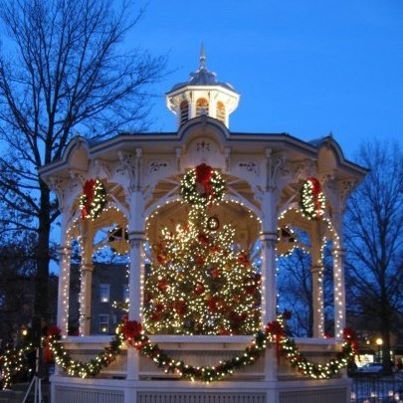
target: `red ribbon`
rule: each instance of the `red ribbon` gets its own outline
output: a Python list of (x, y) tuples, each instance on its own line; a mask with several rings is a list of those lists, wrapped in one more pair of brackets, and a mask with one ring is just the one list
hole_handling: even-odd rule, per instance
[(84, 205), (81, 212), (83, 218), (86, 218), (90, 210), (92, 201), (93, 201), (95, 194), (95, 190), (96, 180), (94, 179), (88, 179), (84, 184), (83, 189), (83, 193), (85, 197), (85, 200)]
[(344, 340), (350, 344), (354, 353), (357, 354), (359, 350), (359, 345), (356, 333), (353, 329), (349, 328), (345, 328), (343, 331), (343, 336)]
[(319, 199), (319, 196), (322, 190), (321, 185), (318, 179), (314, 177), (311, 177), (307, 180), (311, 183), (312, 187), (312, 191), (313, 201), (315, 205), (315, 208), (318, 214), (319, 216), (322, 208), (321, 203)]
[(61, 329), (58, 327), (54, 325), (55, 326), (50, 326), (47, 331), (47, 336), (50, 337), (60, 337), (61, 333)]
[(285, 331), (283, 327), (280, 322), (276, 321), (272, 321), (267, 324), (266, 328), (266, 332), (267, 334), (271, 334), (275, 339), (276, 343), (276, 349), (277, 361), (281, 360), (280, 359), (280, 355), (281, 351), (280, 342), (283, 337), (285, 337)]
[(135, 347), (139, 349), (139, 344), (138, 346), (135, 339), (142, 335), (141, 334), (142, 330), (142, 326), (140, 322), (130, 320), (126, 320), (124, 323), (121, 331), (124, 336), (125, 340), (129, 342), (130, 343), (135, 342)]
[(196, 183), (201, 184), (203, 187), (205, 193), (209, 195), (212, 193), (212, 189), (211, 180), (213, 172), (213, 171), (212, 167), (208, 166), (208, 165), (204, 163), (199, 165), (195, 168), (196, 178)]
[(320, 183), (318, 179), (314, 177), (312, 177), (308, 178), (308, 180), (312, 185), (312, 192), (314, 196), (318, 196), (321, 191), (321, 187)]

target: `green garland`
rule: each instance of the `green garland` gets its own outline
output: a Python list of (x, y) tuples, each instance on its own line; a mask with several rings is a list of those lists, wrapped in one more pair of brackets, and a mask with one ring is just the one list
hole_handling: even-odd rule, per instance
[(84, 362), (73, 360), (64, 347), (62, 343), (60, 343), (60, 330), (55, 327), (52, 328), (45, 341), (49, 346), (55, 358), (56, 363), (65, 370), (68, 375), (84, 378), (91, 376), (96, 376), (104, 368), (108, 367), (116, 358), (121, 351), (122, 346), (125, 341), (122, 333), (118, 333), (104, 350), (88, 362)]
[(145, 335), (140, 324), (134, 321), (127, 321), (118, 326), (117, 333), (111, 342), (109, 346), (87, 363), (72, 360), (60, 341), (60, 332), (51, 334), (47, 338), (50, 348), (54, 355), (57, 363), (70, 375), (83, 377), (94, 376), (111, 363), (120, 352), (124, 342), (133, 347), (149, 358), (166, 373), (173, 373), (178, 375), (183, 379), (208, 383), (219, 380), (234, 373), (234, 371), (247, 365), (252, 365), (264, 352), (268, 344), (275, 344), (277, 348), (277, 353), (290, 361), (291, 365), (305, 375), (315, 379), (326, 379), (336, 374), (347, 365), (357, 352), (358, 347), (354, 333), (350, 329), (345, 329), (342, 350), (335, 358), (324, 364), (317, 364), (308, 361), (299, 350), (294, 341), (286, 336), (281, 316), (278, 321), (274, 321), (268, 324), (265, 331), (260, 331), (255, 335), (251, 344), (246, 347), (242, 353), (228, 360), (221, 361), (215, 366), (198, 367), (186, 364), (182, 361), (172, 358), (159, 348), (158, 344), (152, 343), (147, 335)]

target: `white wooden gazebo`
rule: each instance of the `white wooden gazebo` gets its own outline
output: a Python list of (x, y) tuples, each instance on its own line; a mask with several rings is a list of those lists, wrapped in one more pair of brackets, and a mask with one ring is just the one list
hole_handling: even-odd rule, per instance
[[(144, 266), (143, 246), (146, 239), (155, 241), (159, 229), (183, 218), (185, 209), (179, 198), (178, 187), (180, 179), (186, 170), (204, 162), (219, 170), (227, 181), (226, 199), (217, 209), (222, 220), (235, 226), (239, 243), (248, 248), (258, 238), (262, 243), (262, 326), (277, 317), (276, 257), (293, 247), (278, 237), (278, 229), (291, 226), (302, 228), (310, 236), (311, 242), (314, 318), (313, 337), (295, 340), (303, 351), (314, 361), (326, 360), (340, 350), (345, 318), (345, 295), (342, 236), (342, 218), (346, 197), (365, 174), (364, 169), (346, 160), (340, 147), (331, 136), (312, 142), (305, 142), (285, 133), (239, 133), (230, 131), (228, 115), (237, 107), (239, 96), (230, 85), (217, 82), (215, 75), (207, 70), (203, 53), (200, 67), (192, 76), (190, 81), (176, 86), (167, 95), (168, 107), (178, 115), (178, 131), (171, 133), (128, 133), (97, 143), (78, 137), (72, 140), (60, 161), (43, 168), (40, 175), (57, 195), (62, 215), (58, 318), (65, 348), (75, 357), (84, 360), (92, 356), (108, 343), (110, 336), (90, 334), (91, 308), (91, 287), (93, 271), (94, 234), (101, 228), (116, 225), (128, 229), (130, 265), (129, 270), (129, 319), (141, 321)], [(231, 378), (208, 385), (180, 380), (164, 373), (134, 349), (128, 349), (95, 378), (82, 379), (68, 376), (60, 368), (52, 378), (52, 399), (54, 403), (77, 402), (130, 403), (173, 402), (206, 403), (321, 402), (336, 403), (349, 401), (349, 381), (344, 375), (328, 380), (313, 380), (298, 374), (285, 360), (277, 360), (274, 348), (269, 347), (264, 358), (234, 374)], [(178, 359), (185, 359), (195, 365), (211, 365), (242, 350), (250, 340), (250, 336), (186, 336), (156, 335), (150, 337)], [(80, 336), (69, 336), (67, 332), (69, 307), (70, 269), (70, 247), (73, 238), (79, 239), (82, 247), (80, 309)], [(334, 308), (335, 338), (324, 338), (322, 241), (324, 237), (333, 241)], [(107, 207), (95, 221), (81, 219), (78, 201), (85, 181), (91, 178), (99, 178), (107, 189)], [(328, 201), (323, 220), (309, 220), (300, 213), (299, 204), (301, 184), (309, 177), (318, 178)]]

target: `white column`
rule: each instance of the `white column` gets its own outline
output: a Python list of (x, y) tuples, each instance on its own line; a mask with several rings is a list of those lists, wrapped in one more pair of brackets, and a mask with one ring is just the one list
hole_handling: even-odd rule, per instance
[(313, 318), (313, 326), (312, 333), (313, 337), (321, 338), (324, 337), (324, 292), (323, 275), (324, 271), (321, 247), (322, 238), (321, 229), (321, 223), (317, 221), (313, 223), (313, 228), (311, 236), (312, 246), (311, 251), (312, 269), (311, 267), (312, 285), (312, 296)]
[(92, 282), (93, 264), (92, 260), (93, 248), (93, 236), (94, 236), (92, 223), (87, 221), (87, 222), (83, 224), (84, 228), (83, 235), (83, 243), (82, 260), (80, 270), (81, 279), (80, 292), (80, 315), (79, 332), (81, 336), (86, 336), (90, 335), (91, 329), (91, 318), (92, 296)]
[[(264, 193), (262, 205), (263, 214), (262, 221), (262, 309), (263, 325), (266, 326), (268, 322), (275, 320), (277, 316), (277, 297), (276, 274), (276, 252), (275, 250), (277, 238), (277, 199), (275, 190), (269, 190)], [(268, 381), (273, 381), (277, 379), (277, 359), (274, 346), (266, 349), (265, 360), (265, 379)]]
[(344, 249), (337, 246), (333, 250), (333, 269), (334, 277), (333, 275), (334, 287), (334, 304), (335, 326), (335, 337), (341, 339), (343, 335), (343, 330), (346, 326), (345, 288), (344, 267)]
[(346, 326), (345, 286), (344, 267), (344, 257), (345, 253), (343, 248), (342, 229), (343, 204), (340, 202), (334, 212), (333, 224), (335, 232), (333, 235), (333, 248), (332, 252), (333, 260), (334, 303), (335, 337), (342, 340), (343, 330)]
[(91, 313), (92, 303), (91, 305), (92, 297), (92, 280), (93, 266), (92, 262), (87, 262), (82, 265), (80, 269), (81, 271), (81, 277), (80, 300), (80, 328), (79, 332), (81, 336), (89, 336), (91, 332)]
[[(143, 261), (143, 246), (145, 238), (144, 227), (145, 223), (144, 210), (144, 197), (142, 191), (136, 190), (130, 196), (130, 210), (129, 225), (130, 261), (129, 284), (129, 320), (135, 320), (141, 322), (142, 313), (143, 289), (143, 272), (144, 268)], [(127, 357), (127, 380), (135, 380), (139, 379), (139, 354), (137, 350), (129, 347)]]
[(320, 338), (324, 337), (324, 301), (323, 278), (323, 266), (315, 265), (311, 268), (312, 281), (312, 294), (313, 316), (313, 323), (312, 336), (316, 338)]
[(68, 235), (68, 224), (67, 213), (63, 211), (62, 213), (61, 234), (61, 241), (59, 251), (59, 269), (58, 292), (57, 322), (57, 326), (60, 328), (62, 336), (66, 336), (68, 332), (69, 308), (70, 275), (71, 249), (71, 240)]

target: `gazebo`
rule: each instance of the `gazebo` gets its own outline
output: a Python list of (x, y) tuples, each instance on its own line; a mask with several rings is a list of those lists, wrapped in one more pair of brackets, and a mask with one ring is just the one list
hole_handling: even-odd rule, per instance
[[(168, 108), (178, 116), (178, 131), (170, 133), (123, 133), (104, 141), (94, 142), (78, 136), (73, 139), (60, 160), (42, 169), (40, 175), (57, 195), (62, 215), (61, 226), (59, 291), (57, 324), (61, 331), (61, 344), (75, 360), (87, 361), (109, 343), (112, 336), (90, 334), (93, 264), (95, 236), (101, 228), (120, 227), (129, 240), (122, 235), (129, 257), (129, 320), (142, 321), (145, 267), (144, 244), (156, 244), (160, 229), (185, 220), (186, 206), (180, 198), (180, 180), (187, 171), (205, 163), (218, 171), (225, 180), (226, 192), (223, 201), (213, 209), (222, 222), (230, 223), (235, 229), (238, 243), (246, 250), (258, 240), (261, 246), (261, 327), (278, 318), (276, 274), (278, 256), (286, 254), (298, 245), (281, 235), (291, 227), (301, 228), (310, 238), (309, 252), (312, 257), (313, 338), (295, 338), (300, 351), (313, 362), (320, 363), (335, 357), (341, 350), (346, 319), (342, 229), (343, 210), (349, 193), (365, 174), (365, 169), (346, 160), (340, 147), (331, 135), (308, 143), (285, 133), (238, 133), (229, 130), (229, 114), (238, 106), (239, 96), (230, 84), (218, 82), (214, 73), (207, 70), (205, 55), (202, 51), (199, 68), (189, 81), (175, 86), (167, 95)], [(283, 357), (277, 357), (275, 343), (268, 345), (263, 356), (250, 365), (235, 371), (231, 377), (212, 383), (184, 380), (177, 374), (163, 371), (134, 348), (124, 348), (114, 361), (95, 376), (72, 377), (59, 366), (51, 380), (53, 402), (158, 403), (241, 403), (346, 402), (350, 400), (349, 381), (343, 371), (330, 379), (316, 379), (298, 371)], [(175, 358), (196, 366), (213, 366), (242, 352), (254, 335), (184, 335), (156, 334), (148, 337)], [(334, 312), (334, 337), (324, 337), (322, 248), (324, 239), (332, 240)], [(78, 336), (68, 335), (71, 245), (74, 238), (81, 246), (80, 281), (80, 327)], [(83, 188), (88, 182), (102, 184), (102, 210), (94, 215), (83, 215)], [(301, 207), (301, 190), (307, 183), (320, 188), (324, 205), (315, 204), (314, 210), (321, 208), (319, 220)]]

